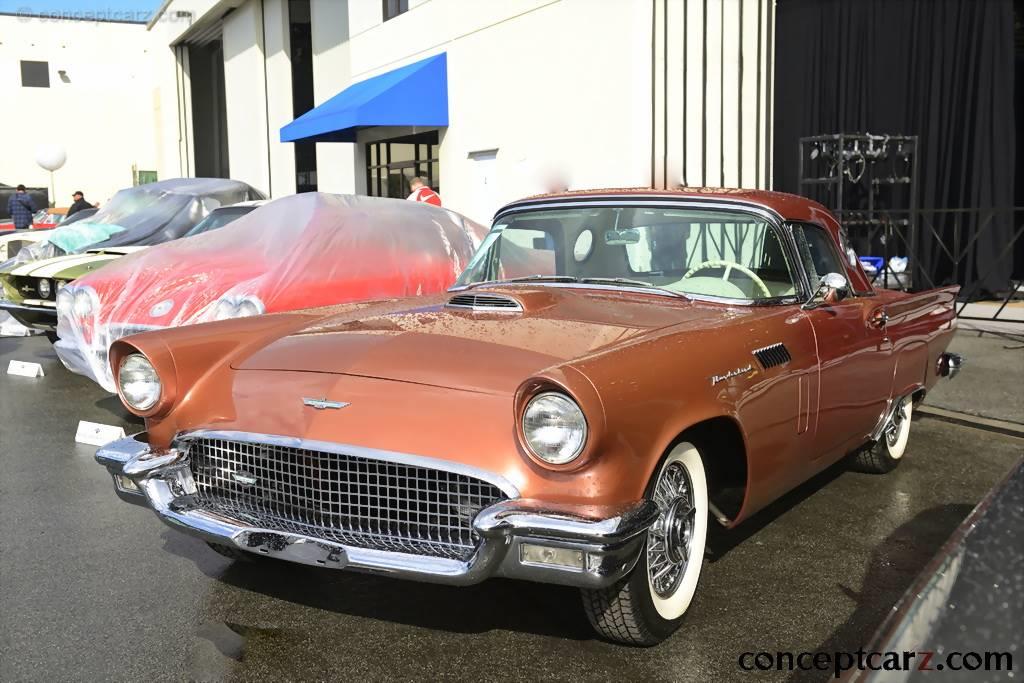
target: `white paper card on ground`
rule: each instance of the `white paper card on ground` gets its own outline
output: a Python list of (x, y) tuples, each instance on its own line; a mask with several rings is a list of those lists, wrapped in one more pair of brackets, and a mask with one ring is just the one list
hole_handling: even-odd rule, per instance
[(11, 360), (8, 365), (7, 374), (12, 375), (36, 378), (45, 376), (41, 364), (36, 363)]
[(75, 441), (79, 443), (98, 446), (103, 446), (109, 443), (125, 437), (126, 435), (123, 427), (118, 427), (111, 425), (80, 420), (76, 434)]

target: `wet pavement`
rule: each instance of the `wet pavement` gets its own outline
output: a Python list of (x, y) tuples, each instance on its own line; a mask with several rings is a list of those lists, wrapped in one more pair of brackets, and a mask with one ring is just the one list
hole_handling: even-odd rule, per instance
[(697, 597), (683, 628), (662, 646), (641, 651), (594, 640), (573, 589), (497, 580), (468, 588), (448, 588), (290, 565), (270, 560), (234, 564), (159, 522), (151, 512), (118, 502), (105, 471), (92, 460), (93, 448), (73, 443), (78, 419), (132, 425), (118, 402), (87, 380), (64, 371), (44, 339), (0, 338), (0, 368), (13, 359), (42, 362), (47, 374), (39, 380), (0, 375), (0, 680), (254, 680), (258, 679), (651, 680), (680, 681), (787, 680), (789, 673), (752, 674), (739, 671), (736, 659), (745, 651), (855, 650), (864, 644), (911, 580), (973, 506), (1024, 451), (1024, 440), (930, 419), (915, 420), (906, 461), (890, 475), (873, 476), (832, 468), (732, 532), (715, 533)]

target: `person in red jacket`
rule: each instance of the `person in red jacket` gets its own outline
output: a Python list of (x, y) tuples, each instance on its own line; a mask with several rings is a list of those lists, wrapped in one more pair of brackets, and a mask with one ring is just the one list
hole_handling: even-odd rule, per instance
[(426, 185), (426, 181), (423, 177), (417, 176), (410, 179), (411, 194), (407, 198), (408, 200), (432, 204), (438, 206), (442, 205), (439, 195)]

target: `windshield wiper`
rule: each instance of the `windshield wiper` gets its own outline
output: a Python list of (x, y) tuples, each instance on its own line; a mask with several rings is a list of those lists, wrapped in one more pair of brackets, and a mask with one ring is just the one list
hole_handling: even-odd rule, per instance
[(634, 279), (618, 277), (588, 277), (579, 279), (579, 283), (590, 284), (606, 284), (613, 285), (634, 286), (658, 290), (672, 295), (685, 298), (685, 295), (659, 286), (649, 282)]
[(521, 282), (577, 282), (577, 277), (566, 275), (551, 275), (535, 274), (533, 275), (485, 282), (480, 284), (497, 284)]
[(634, 286), (639, 286), (649, 288), (656, 288), (657, 286), (649, 282), (621, 277), (586, 277), (579, 280), (581, 283), (604, 284), (618, 284)]

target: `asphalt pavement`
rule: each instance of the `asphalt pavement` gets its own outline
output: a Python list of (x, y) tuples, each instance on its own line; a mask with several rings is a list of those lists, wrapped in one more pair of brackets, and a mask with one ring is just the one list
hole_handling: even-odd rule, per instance
[[(906, 460), (890, 475), (872, 476), (833, 467), (734, 531), (714, 533), (697, 596), (683, 628), (667, 642), (653, 649), (632, 649), (595, 640), (572, 589), (499, 580), (467, 588), (442, 587), (291, 565), (270, 560), (234, 564), (159, 522), (150, 511), (118, 502), (105, 471), (92, 460), (94, 448), (73, 443), (79, 419), (134, 426), (118, 401), (87, 380), (64, 371), (44, 338), (0, 338), (0, 372), (11, 359), (41, 362), (47, 376), (33, 379), (0, 375), (0, 681), (133, 680), (659, 680), (670, 681), (827, 680), (827, 674), (743, 673), (736, 662), (745, 651), (855, 650), (865, 644), (903, 590), (975, 504), (1024, 452), (1024, 439), (927, 418), (915, 420)], [(1020, 402), (1021, 351), (992, 349), (1010, 360), (994, 367), (987, 390)], [(970, 396), (949, 400), (961, 406)]]

